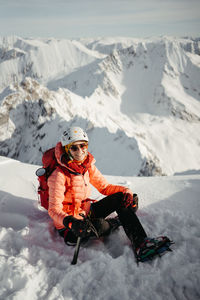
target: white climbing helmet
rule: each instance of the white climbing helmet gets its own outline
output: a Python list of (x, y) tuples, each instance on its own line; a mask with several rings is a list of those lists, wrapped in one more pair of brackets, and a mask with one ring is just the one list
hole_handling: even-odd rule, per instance
[(86, 133), (82, 128), (78, 127), (71, 127), (64, 131), (61, 137), (61, 142), (62, 146), (65, 146), (74, 142), (79, 141), (84, 141), (88, 142), (89, 141), (88, 137)]

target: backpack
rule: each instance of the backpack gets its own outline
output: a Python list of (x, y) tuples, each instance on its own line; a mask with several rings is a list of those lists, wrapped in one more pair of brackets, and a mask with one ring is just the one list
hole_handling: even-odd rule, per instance
[(43, 156), (42, 157), (42, 161), (43, 167), (36, 170), (35, 174), (38, 176), (39, 185), (38, 188), (38, 193), (39, 197), (38, 201), (42, 207), (43, 207), (48, 210), (49, 204), (49, 188), (47, 182), (49, 177), (53, 172), (56, 168), (58, 166), (65, 174), (68, 173), (67, 171), (62, 169), (62, 168), (58, 163), (55, 156), (55, 147), (53, 147), (44, 152)]
[(39, 201), (41, 206), (47, 210), (48, 210), (49, 203), (49, 199), (48, 186), (47, 181), (49, 177), (56, 168), (57, 164), (58, 165), (57, 161), (55, 157), (55, 147), (54, 147), (50, 149), (46, 151), (45, 151), (42, 157), (42, 161), (43, 167), (36, 170), (36, 174), (38, 177), (39, 184), (38, 189)]

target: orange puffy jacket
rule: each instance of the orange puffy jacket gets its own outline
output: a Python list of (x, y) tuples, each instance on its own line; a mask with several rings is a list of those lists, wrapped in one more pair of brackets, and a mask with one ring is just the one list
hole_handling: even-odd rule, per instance
[[(119, 192), (125, 192), (132, 193), (129, 189), (122, 186), (114, 185), (108, 183), (107, 181), (96, 167), (95, 164), (95, 160), (92, 155), (88, 151), (87, 165), (83, 167), (84, 172), (79, 173), (75, 171), (71, 168), (71, 164), (63, 160), (63, 154), (65, 153), (61, 144), (62, 143), (57, 143), (55, 150), (55, 154), (58, 164), (59, 164), (56, 169), (51, 175), (48, 180), (49, 194), (49, 205), (48, 212), (51, 218), (53, 219), (55, 227), (58, 229), (64, 228), (63, 224), (63, 220), (65, 216), (72, 215), (77, 218), (81, 218), (79, 214), (82, 213), (85, 215), (89, 212), (90, 206), (89, 198), (91, 194), (91, 183), (102, 195), (110, 195)], [(63, 172), (63, 167), (67, 169)], [(62, 169), (59, 168), (59, 165), (62, 166)]]

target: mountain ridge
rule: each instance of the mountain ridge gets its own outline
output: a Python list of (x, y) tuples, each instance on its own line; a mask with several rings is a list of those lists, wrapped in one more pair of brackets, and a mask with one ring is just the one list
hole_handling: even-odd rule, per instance
[(97, 160), (97, 165), (105, 174), (130, 176), (135, 175), (143, 176), (162, 175), (170, 175), (200, 168), (199, 148), (200, 92), (199, 76), (200, 72), (200, 44), (199, 39), (177, 39), (169, 37), (149, 39), (116, 38), (92, 40), (25, 39), (14, 37), (6, 40), (0, 37), (0, 74), (2, 75), (0, 83), (0, 155), (8, 156), (26, 162), (37, 164), (41, 164), (41, 155), (47, 148), (55, 145), (66, 126), (79, 125), (87, 129), (90, 140), (90, 149)]

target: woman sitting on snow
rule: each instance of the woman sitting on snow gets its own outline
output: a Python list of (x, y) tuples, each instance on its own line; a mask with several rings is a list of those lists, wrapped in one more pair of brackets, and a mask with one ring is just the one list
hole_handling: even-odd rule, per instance
[[(126, 234), (131, 242), (138, 261), (144, 261), (151, 258), (155, 255), (159, 245), (166, 241), (166, 237), (161, 237), (158, 239), (148, 239), (146, 234), (136, 214), (138, 206), (138, 200), (137, 195), (127, 188), (122, 186), (109, 184), (100, 172), (95, 165), (95, 160), (91, 153), (88, 152), (88, 137), (85, 131), (79, 127), (71, 127), (66, 130), (61, 137), (61, 141), (56, 146), (55, 151), (55, 155), (58, 165), (55, 170), (48, 179), (49, 195), (49, 207), (48, 212), (53, 221), (59, 233), (67, 244), (76, 244), (77, 238), (80, 236), (82, 240), (87, 239), (95, 234), (99, 237), (107, 235), (122, 224)], [(102, 194), (107, 196), (97, 202), (90, 199), (91, 191), (91, 184)], [(87, 231), (87, 224), (88, 217), (92, 225), (94, 230)], [(118, 213), (116, 218), (105, 218), (114, 212)]]

